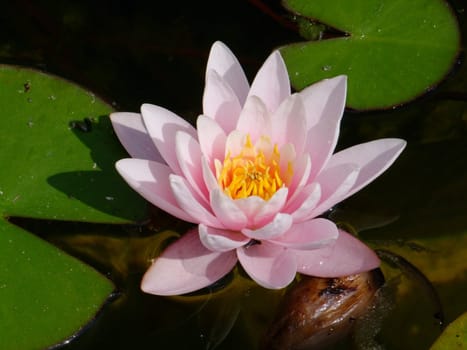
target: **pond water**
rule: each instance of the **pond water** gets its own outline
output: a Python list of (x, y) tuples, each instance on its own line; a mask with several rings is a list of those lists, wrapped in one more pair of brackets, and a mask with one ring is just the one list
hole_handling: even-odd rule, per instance
[[(408, 147), (390, 170), (365, 189), (339, 205), (328, 216), (356, 233), (373, 248), (380, 250), (386, 283), (368, 315), (351, 334), (331, 346), (337, 349), (427, 349), (442, 332), (441, 320), (446, 325), (467, 310), (467, 160), (467, 67), (461, 63), (465, 52), (464, 36), (459, 63), (445, 82), (427, 95), (405, 106), (387, 111), (361, 113), (347, 112), (344, 117), (338, 148), (344, 147), (382, 137), (399, 137), (408, 141)], [(141, 104), (147, 102), (166, 107), (193, 122), (200, 110), (206, 60), (211, 44), (220, 39), (236, 53), (250, 79), (272, 49), (281, 45), (302, 40), (291, 28), (278, 1), (268, 2), (266, 10), (260, 1), (204, 2), (181, 1), (170, 3), (135, 1), (70, 1), (59, 4), (46, 0), (40, 6), (33, 1), (24, 0), (4, 6), (0, 19), (0, 59), (4, 62), (37, 67), (79, 83), (109, 101), (117, 110), (138, 111)], [(150, 223), (139, 226), (71, 223), (12, 218), (14, 222), (88, 263), (113, 281), (117, 290), (95, 319), (74, 338), (58, 348), (66, 350), (91, 349), (256, 349), (275, 314), (284, 292), (267, 290), (254, 285), (239, 268), (211, 288), (187, 296), (158, 297), (142, 293), (138, 285), (149, 262), (166, 244), (191, 227), (153, 209)], [(466, 34), (464, 4), (461, 0), (451, 2), (460, 22), (462, 33)]]

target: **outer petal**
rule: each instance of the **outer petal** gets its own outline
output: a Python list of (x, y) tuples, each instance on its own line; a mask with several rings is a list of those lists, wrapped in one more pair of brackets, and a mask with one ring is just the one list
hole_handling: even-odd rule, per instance
[(173, 171), (177, 174), (181, 174), (181, 172), (176, 154), (175, 137), (177, 131), (183, 131), (195, 138), (197, 137), (196, 130), (186, 121), (170, 111), (158, 106), (147, 104), (142, 104), (141, 109), (142, 116), (147, 130), (155, 145), (166, 162)]
[(212, 209), (218, 220), (223, 224), (225, 228), (232, 230), (241, 230), (246, 226), (248, 221), (246, 216), (240, 208), (236, 205), (234, 200), (233, 200), (222, 192), (219, 188), (212, 190), (210, 197), (210, 201)]
[(370, 183), (390, 166), (400, 154), (406, 146), (406, 141), (399, 139), (393, 139), (388, 138), (373, 141), (357, 145), (343, 150), (333, 155), (329, 163), (329, 167), (347, 163), (357, 164), (361, 169), (355, 183), (346, 196), (347, 197), (358, 191)]
[(297, 196), (294, 196), (293, 200), (290, 201), (285, 209), (285, 212), (291, 213), (295, 223), (300, 222), (307, 218), (308, 216), (318, 203), (321, 197), (321, 187), (319, 183), (313, 183), (306, 186), (301, 190), (299, 191)]
[(270, 240), (273, 242), (284, 247), (302, 250), (318, 249), (335, 242), (339, 234), (336, 224), (326, 219), (320, 218), (293, 225), (289, 231), (284, 235), (276, 239)]
[(110, 117), (115, 132), (120, 141), (131, 157), (156, 161), (160, 163), (164, 163), (164, 160), (155, 146), (144, 125), (141, 115), (137, 113), (121, 112), (111, 113)]
[(174, 196), (180, 208), (187, 212), (191, 216), (195, 218), (197, 223), (201, 223), (218, 228), (224, 228), (217, 218), (212, 214), (210, 210), (206, 209), (202, 204), (196, 197), (194, 193), (190, 190), (189, 185), (183, 177), (172, 174), (169, 177), (170, 188), (171, 188)]
[(247, 237), (246, 237), (239, 232), (231, 231), (227, 230), (217, 229), (201, 224), (200, 223), (199, 228), (200, 239), (203, 245), (208, 249), (212, 251), (216, 251), (220, 252), (229, 251), (240, 247), (248, 243), (251, 240)]
[(267, 240), (282, 236), (284, 234), (289, 230), (292, 224), (292, 218), (290, 215), (282, 213), (278, 213), (271, 222), (264, 226), (260, 228), (254, 230), (246, 229), (240, 230), (244, 235), (253, 239), (260, 240)]
[(346, 94), (346, 76), (339, 76), (337, 77), (319, 82), (300, 92), (304, 104), (306, 109), (306, 114), (308, 118), (309, 129), (305, 148), (310, 155), (313, 163), (313, 167), (310, 176), (312, 178), (317, 175), (327, 162), (331, 156), (335, 148), (338, 138), (341, 120), (345, 106)]
[(202, 115), (198, 117), (197, 122), (198, 138), (201, 149), (201, 151), (206, 158), (211, 169), (214, 170), (214, 159), (217, 159), (223, 162), (225, 155), (226, 133), (222, 129), (217, 122), (208, 117)]
[(317, 206), (312, 209), (305, 218), (306, 219), (316, 217), (324, 212), (347, 197), (350, 190), (354, 184), (358, 176), (359, 168), (353, 164), (342, 164), (330, 168), (326, 168), (319, 176), (316, 180), (321, 186), (321, 194), (320, 201)]
[(241, 264), (250, 277), (263, 287), (273, 289), (283, 288), (292, 282), (295, 277), (297, 268), (295, 254), (284, 248), (265, 241), (260, 244), (252, 245), (248, 247), (244, 247), (237, 249), (237, 255)]
[(194, 223), (198, 223), (199, 221), (180, 208), (170, 188), (169, 177), (172, 171), (167, 165), (147, 160), (135, 159), (121, 159), (116, 164), (116, 168), (120, 174), (127, 182), (131, 187), (147, 200), (156, 206), (176, 217), (182, 220)]
[(223, 130), (227, 133), (234, 129), (242, 108), (237, 96), (233, 90), (219, 75), (216, 71), (211, 70), (206, 72), (206, 84), (203, 97), (203, 113), (207, 116), (216, 120)]
[(141, 288), (144, 292), (159, 295), (173, 295), (182, 294), (198, 290), (215, 282), (228, 273), (235, 265), (237, 261), (235, 251), (222, 253), (210, 251), (202, 245), (199, 239), (198, 231), (195, 229), (188, 232), (178, 240), (167, 248), (155, 261), (145, 274), (141, 284)]
[(248, 96), (258, 96), (266, 105), (269, 112), (274, 112), (279, 106), (283, 100), (290, 96), (290, 84), (287, 70), (284, 62), (279, 52), (275, 50), (266, 60), (258, 72), (251, 86)]
[(311, 250), (307, 251), (301, 250), (294, 250), (297, 256), (298, 272), (308, 275), (320, 277), (338, 277), (345, 276), (371, 270), (379, 266), (380, 262), (376, 254), (369, 248), (357, 239), (344, 231), (339, 230), (339, 236), (336, 242), (321, 249)]
[(203, 177), (202, 167), (200, 167), (202, 157), (200, 147), (196, 139), (184, 132), (178, 131), (176, 134), (176, 154), (179, 162), (179, 166), (183, 175), (205, 204), (207, 204), (209, 196)]
[(218, 41), (213, 44), (209, 55), (206, 73), (212, 70), (216, 71), (223, 80), (228, 83), (238, 97), (238, 99), (242, 105), (245, 101), (249, 90), (249, 84), (242, 68), (237, 59), (227, 46), (221, 42)]

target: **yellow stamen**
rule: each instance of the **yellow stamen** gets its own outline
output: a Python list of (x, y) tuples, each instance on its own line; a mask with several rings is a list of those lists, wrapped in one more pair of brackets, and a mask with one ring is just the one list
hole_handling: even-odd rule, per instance
[[(281, 187), (287, 185), (293, 173), (293, 167), (290, 161), (287, 165), (286, 174), (281, 174), (280, 161), (280, 153), (276, 143), (269, 158), (266, 157), (263, 150), (255, 148), (251, 141), (250, 135), (247, 135), (245, 143), (240, 153), (233, 158), (229, 150), (222, 165), (218, 162), (216, 165), (216, 173), (219, 184), (226, 194), (235, 200), (252, 196), (257, 196), (267, 200), (273, 196)], [(268, 139), (264, 137), (263, 142)]]

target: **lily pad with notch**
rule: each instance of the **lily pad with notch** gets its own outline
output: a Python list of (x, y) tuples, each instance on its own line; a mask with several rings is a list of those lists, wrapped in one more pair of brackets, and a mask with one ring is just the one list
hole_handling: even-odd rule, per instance
[[(114, 162), (125, 155), (114, 134), (107, 116), (112, 110), (110, 106), (87, 91), (65, 80), (34, 70), (4, 65), (0, 67), (0, 138), (2, 145), (0, 156), (0, 250), (0, 326), (1, 332), (0, 349), (32, 349), (47, 348), (71, 338), (93, 319), (114, 289), (113, 283), (95, 270), (27, 231), (9, 222), (9, 217), (25, 217), (37, 219), (97, 222), (106, 223), (127, 223), (143, 219), (146, 215), (146, 203), (130, 190), (114, 170)], [(93, 125), (87, 133), (70, 127), (70, 121), (86, 119)]]
[(460, 35), (457, 20), (447, 2), (442, 0), (380, 0), (374, 1), (338, 0), (330, 2), (325, 0), (284, 0), (283, 5), (289, 10), (300, 16), (325, 24), (341, 32), (342, 36), (323, 40), (303, 42), (284, 46), (280, 49), (288, 68), (291, 81), (295, 89), (300, 90), (322, 79), (344, 74), (349, 77), (347, 107), (357, 110), (385, 109), (403, 104), (418, 97), (431, 90), (444, 79), (451, 70), (456, 61), (460, 47)]

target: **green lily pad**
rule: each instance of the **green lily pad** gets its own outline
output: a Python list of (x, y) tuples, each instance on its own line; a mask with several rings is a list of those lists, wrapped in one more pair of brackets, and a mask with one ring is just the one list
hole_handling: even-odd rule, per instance
[(449, 325), (446, 329), (433, 345), (430, 350), (457, 349), (464, 349), (467, 344), (467, 313), (464, 313)]
[(298, 43), (282, 47), (281, 52), (288, 68), (292, 84), (296, 89), (300, 90), (319, 80), (342, 74), (349, 76), (347, 106), (357, 110), (380, 109), (402, 104), (419, 96), (430, 90), (442, 80), (451, 69), (456, 60), (460, 43), (460, 36), (457, 21), (446, 1), (438, 0), (397, 0), (359, 1), (339, 0), (330, 2), (325, 0), (283, 0), (284, 6), (297, 14), (323, 23), (340, 31), (346, 35), (331, 39)]
[(120, 223), (141, 219), (145, 214), (145, 202), (130, 190), (114, 170), (114, 161), (126, 155), (112, 132), (108, 117), (112, 108), (92, 94), (69, 82), (37, 71), (8, 66), (0, 66), (0, 138), (2, 146), (0, 153), (0, 247), (0, 326), (1, 332), (0, 349), (41, 349), (69, 339), (93, 319), (114, 288), (112, 283), (98, 272), (35, 236), (8, 222), (8, 217), (14, 216), (40, 219)]

